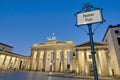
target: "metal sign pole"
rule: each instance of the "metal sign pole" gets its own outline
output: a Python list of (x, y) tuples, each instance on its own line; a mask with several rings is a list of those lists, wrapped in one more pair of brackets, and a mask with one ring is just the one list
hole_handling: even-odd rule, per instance
[[(80, 12), (77, 13), (77, 26), (86, 25), (88, 25), (89, 34), (90, 42), (91, 50), (92, 60), (94, 72), (94, 80), (98, 80), (97, 65), (96, 66), (95, 52), (94, 44), (93, 37), (92, 24), (99, 23), (103, 22), (103, 20), (100, 8), (96, 8), (91, 5), (89, 4), (91, 3), (86, 3)], [(85, 12), (82, 12), (83, 11)]]
[(98, 76), (96, 63), (95, 54), (94, 44), (93, 37), (92, 26), (91, 28), (92, 24), (88, 24), (89, 35), (90, 41), (91, 50), (92, 58), (93, 65), (94, 71), (94, 80), (98, 80)]
[[(93, 37), (92, 26), (91, 28), (92, 24), (88, 24), (89, 36), (90, 40), (91, 52), (92, 56), (92, 60), (94, 72), (94, 80), (98, 80), (98, 76), (96, 63), (95, 54), (94, 44)], [(93, 6), (89, 4), (91, 3), (87, 3), (85, 4), (86, 12), (89, 11), (91, 11), (91, 6)]]

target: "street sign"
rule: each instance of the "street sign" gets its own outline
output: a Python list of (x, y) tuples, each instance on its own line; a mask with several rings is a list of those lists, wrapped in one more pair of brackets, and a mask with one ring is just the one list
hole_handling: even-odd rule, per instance
[(102, 22), (102, 18), (101, 11), (99, 8), (98, 10), (90, 11), (82, 13), (78, 13), (77, 16), (77, 26), (83, 25), (96, 23), (101, 22)]

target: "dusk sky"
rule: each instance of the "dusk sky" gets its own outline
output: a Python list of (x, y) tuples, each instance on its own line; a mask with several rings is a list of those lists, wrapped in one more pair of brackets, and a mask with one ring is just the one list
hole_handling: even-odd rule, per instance
[[(90, 2), (94, 7), (98, 7), (103, 8), (103, 16), (106, 21), (107, 22), (105, 22), (99, 26), (95, 33), (94, 37), (94, 41), (102, 42), (102, 39), (108, 26), (111, 25), (115, 25), (120, 24), (120, 0), (0, 0), (0, 42), (10, 45), (14, 47), (13, 52), (24, 55), (30, 55), (30, 48), (33, 44), (38, 43), (42, 43), (46, 41), (47, 41), (46, 37), (52, 36), (52, 33), (54, 33), (57, 38), (57, 41), (63, 41), (72, 40), (74, 41), (76, 45), (84, 42), (89, 41), (89, 37), (86, 32), (84, 32), (81, 28), (77, 28), (77, 26), (75, 26), (76, 20), (75, 14), (80, 11), (85, 3)], [(99, 24), (92, 25), (93, 29)], [(81, 26), (84, 28), (87, 30), (87, 26)]]

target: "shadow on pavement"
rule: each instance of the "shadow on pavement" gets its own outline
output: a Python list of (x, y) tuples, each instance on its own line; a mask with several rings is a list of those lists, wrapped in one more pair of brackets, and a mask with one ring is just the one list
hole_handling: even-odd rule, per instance
[(93, 80), (93, 78), (91, 77), (87, 77), (83, 76), (85, 77), (80, 76), (82, 77), (78, 76), (74, 76), (62, 74), (50, 74), (46, 76), (56, 77), (67, 78), (68, 78), (81, 79), (86, 79)]
[[(46, 76), (54, 77), (65, 78), (69, 78), (80, 79), (93, 80), (94, 80), (94, 76), (76, 76), (63, 74), (49, 74)], [(99, 80), (120, 80), (120, 78), (107, 77), (99, 77)]]

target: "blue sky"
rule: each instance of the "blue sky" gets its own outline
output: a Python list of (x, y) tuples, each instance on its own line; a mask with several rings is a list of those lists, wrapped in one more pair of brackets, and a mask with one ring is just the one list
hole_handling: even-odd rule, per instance
[[(120, 4), (119, 6), (120, 1), (118, 0), (0, 0), (0, 42), (2, 42), (10, 45), (14, 47), (13, 52), (20, 54), (26, 55), (30, 55), (30, 47), (35, 43), (40, 43), (45, 42), (47, 37), (52, 36), (52, 33), (55, 33), (55, 37), (56, 36), (58, 41), (74, 40), (75, 44), (79, 44), (81, 43), (89, 40), (89, 38), (86, 32), (83, 31), (75, 26), (76, 20), (76, 16), (75, 18), (74, 14), (81, 10), (82, 6), (83, 8), (84, 3), (89, 2), (94, 6), (103, 8), (103, 16), (106, 21), (106, 22), (100, 25), (100, 26), (95, 33), (94, 37), (94, 41), (96, 41), (101, 42), (106, 30), (109, 24), (110, 25), (115, 25), (120, 24)], [(83, 29), (84, 27), (87, 31), (87, 26), (83, 26)], [(98, 25), (96, 24), (97, 25), (93, 25), (93, 29)]]

